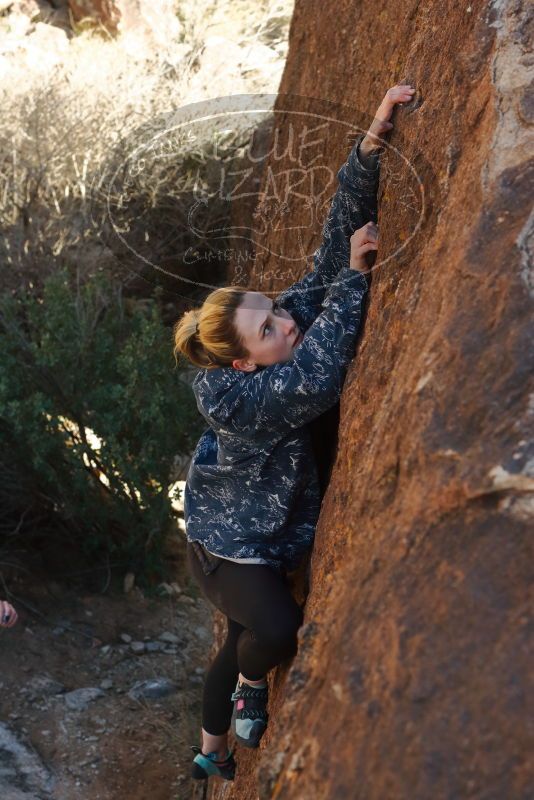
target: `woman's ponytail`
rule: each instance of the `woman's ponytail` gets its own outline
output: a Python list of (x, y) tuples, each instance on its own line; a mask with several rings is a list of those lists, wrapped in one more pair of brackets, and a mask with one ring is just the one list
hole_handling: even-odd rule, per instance
[(173, 329), (174, 347), (173, 352), (177, 362), (180, 353), (198, 367), (209, 367), (211, 360), (205, 350), (200, 338), (199, 321), (199, 309), (193, 309), (184, 313), (180, 320), (175, 324)]
[(231, 366), (234, 359), (245, 358), (249, 355), (241, 340), (234, 323), (235, 310), (239, 306), (248, 290), (240, 286), (218, 288), (209, 294), (201, 307), (186, 311), (173, 327), (174, 346), (173, 350), (176, 362), (180, 353), (197, 367), (206, 369), (223, 366)]

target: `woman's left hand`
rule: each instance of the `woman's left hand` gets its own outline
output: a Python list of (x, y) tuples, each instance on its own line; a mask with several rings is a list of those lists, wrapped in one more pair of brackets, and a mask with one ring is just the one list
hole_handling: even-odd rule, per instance
[(378, 137), (382, 136), (393, 128), (393, 124), (389, 122), (395, 105), (411, 101), (416, 89), (406, 84), (404, 84), (394, 86), (388, 90), (377, 111), (374, 119), (365, 137), (362, 141), (362, 145), (364, 152), (368, 153), (382, 145)]
[(0, 627), (12, 627), (16, 622), (18, 617), (17, 613), (12, 605), (6, 601), (0, 601)]

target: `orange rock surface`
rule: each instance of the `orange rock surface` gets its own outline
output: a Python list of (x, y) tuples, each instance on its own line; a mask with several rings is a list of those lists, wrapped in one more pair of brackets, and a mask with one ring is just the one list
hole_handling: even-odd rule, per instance
[[(270, 673), (270, 726), (257, 752), (237, 748), (238, 772), (234, 784), (214, 783), (210, 797), (237, 800), (438, 800), (527, 798), (533, 777), (527, 766), (528, 587), (532, 585), (532, 528), (534, 473), (532, 450), (532, 352), (533, 234), (531, 210), (533, 168), (531, 19), (526, 2), (417, 3), (325, 2), (297, 0), (273, 133), (288, 131), (294, 109), (325, 113), (324, 100), (336, 104), (336, 120), (322, 129), (321, 162), (334, 172), (347, 157), (346, 124), (368, 125), (387, 87), (410, 82), (417, 90), (413, 103), (395, 111), (389, 149), (382, 158), (379, 210), (380, 247), (372, 277), (363, 332), (340, 399), (338, 439), (320, 442), (323, 473), (331, 468), (311, 559), (308, 594), (303, 568), (294, 588), (306, 605), (296, 659)], [(320, 242), (321, 224), (310, 227), (304, 206), (292, 192), (287, 199), (292, 229), (270, 224), (249, 281), (258, 291), (280, 290), (312, 267), (307, 257)], [(290, 155), (267, 162), (276, 175), (290, 166)], [(284, 275), (269, 271), (281, 264), (280, 254), (294, 258)], [(425, 196), (413, 192), (413, 169), (420, 178)], [(215, 623), (220, 641), (221, 617)]]

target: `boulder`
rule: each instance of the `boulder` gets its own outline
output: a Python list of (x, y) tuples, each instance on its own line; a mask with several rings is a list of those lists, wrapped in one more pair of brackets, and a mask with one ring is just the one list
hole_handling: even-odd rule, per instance
[[(475, 798), (489, 800), (527, 798), (534, 779), (527, 760), (528, 588), (532, 583), (532, 518), (534, 510), (532, 367), (533, 223), (531, 208), (534, 166), (531, 104), (533, 61), (528, 54), (533, 22), (526, 1), (418, 4), (412, 0), (328, 4), (296, 0), (288, 56), (275, 109), (272, 137), (298, 133), (293, 110), (314, 109), (320, 164), (334, 173), (347, 157), (346, 125), (367, 127), (388, 86), (409, 82), (418, 90), (412, 103), (395, 111), (389, 147), (382, 157), (378, 223), (381, 235), (360, 339), (339, 405), (339, 435), (329, 454), (329, 475), (312, 553), (304, 622), (295, 659), (270, 673), (269, 727), (258, 751), (241, 751), (235, 782), (215, 785), (209, 797), (217, 800), (350, 798), (354, 800)], [(265, 292), (283, 289), (311, 268), (309, 257), (320, 243), (323, 214), (312, 227), (296, 192), (288, 196), (290, 226), (270, 225), (250, 277), (250, 288)], [(270, 180), (293, 167), (289, 151), (269, 157)], [(282, 255), (296, 260), (281, 278), (273, 272)], [(221, 616), (216, 614), (214, 653), (225, 637)], [(337, 103), (335, 118), (324, 110)], [(303, 576), (295, 589), (303, 598)]]
[(101, 24), (111, 34), (118, 34), (136, 36), (157, 45), (165, 46), (170, 38), (177, 38), (181, 31), (181, 25), (176, 13), (175, 3), (171, 0), (160, 0), (156, 3), (145, 0), (69, 0), (69, 5), (74, 21), (79, 22), (89, 19)]

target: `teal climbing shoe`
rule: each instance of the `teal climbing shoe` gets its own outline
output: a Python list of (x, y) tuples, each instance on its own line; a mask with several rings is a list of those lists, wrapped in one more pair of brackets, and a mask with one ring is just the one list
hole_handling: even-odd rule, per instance
[(212, 776), (217, 776), (227, 780), (234, 780), (236, 765), (233, 755), (233, 751), (228, 750), (226, 759), (222, 761), (216, 759), (217, 753), (211, 752), (205, 755), (200, 747), (194, 745), (190, 747), (196, 755), (193, 760), (191, 770), (191, 778), (198, 780), (206, 780)]
[(231, 728), (237, 741), (246, 747), (257, 748), (266, 729), (268, 721), (267, 705), (268, 697), (268, 687), (256, 688), (244, 683), (237, 682), (236, 689), (231, 697), (234, 702), (231, 724)]

